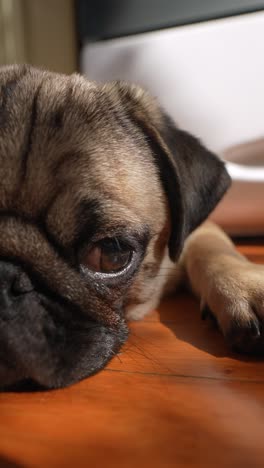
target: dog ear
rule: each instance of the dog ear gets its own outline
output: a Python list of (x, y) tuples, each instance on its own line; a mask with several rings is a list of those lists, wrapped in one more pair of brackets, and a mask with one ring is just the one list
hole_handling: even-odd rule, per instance
[(136, 86), (119, 83), (119, 95), (129, 111), (130, 118), (142, 131), (152, 151), (168, 201), (171, 217), (171, 232), (169, 242), (169, 250), (170, 258), (175, 261), (182, 249), (185, 240), (190, 233), (205, 220), (220, 200), (230, 185), (231, 181), (224, 164), (219, 158), (204, 147), (199, 140), (188, 133), (177, 128), (171, 118), (161, 109), (153, 98)]

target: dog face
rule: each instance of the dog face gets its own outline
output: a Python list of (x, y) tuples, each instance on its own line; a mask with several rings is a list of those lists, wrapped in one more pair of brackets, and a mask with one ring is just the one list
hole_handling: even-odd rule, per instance
[(101, 369), (118, 350), (127, 337), (126, 312), (141, 303), (147, 302), (155, 289), (155, 280), (168, 250), (172, 262), (177, 259), (187, 235), (207, 216), (226, 190), (229, 180), (222, 163), (188, 134), (177, 129), (156, 103), (140, 89), (123, 83), (96, 84), (76, 75), (68, 77), (38, 70), (27, 66), (4, 67), (0, 73), (0, 296), (0, 383), (3, 387), (28, 378), (45, 387), (52, 388), (68, 385)]

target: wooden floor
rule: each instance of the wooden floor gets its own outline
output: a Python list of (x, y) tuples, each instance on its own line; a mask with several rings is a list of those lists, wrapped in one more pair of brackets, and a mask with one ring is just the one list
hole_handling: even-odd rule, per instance
[[(166, 301), (144, 321), (132, 324), (130, 339), (120, 355), (113, 360), (103, 372), (65, 390), (48, 392), (0, 394), (0, 467), (78, 467), (122, 467), (126, 468), (157, 467), (220, 467), (245, 468), (264, 467), (264, 362), (242, 358), (229, 352), (221, 336), (210, 323), (201, 321), (197, 303), (189, 297), (180, 296)], [(244, 245), (239, 248), (257, 262), (264, 262), (264, 244), (258, 246)]]

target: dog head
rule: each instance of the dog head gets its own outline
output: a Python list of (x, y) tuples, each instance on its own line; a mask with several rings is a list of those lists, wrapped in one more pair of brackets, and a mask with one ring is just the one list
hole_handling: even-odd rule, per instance
[(0, 382), (2, 387), (28, 378), (45, 387), (52, 388), (68, 385), (101, 369), (118, 350), (127, 337), (126, 311), (150, 298), (161, 263), (168, 252), (172, 262), (177, 260), (187, 235), (205, 219), (224, 193), (230, 182), (222, 162), (202, 146), (194, 137), (178, 129), (153, 99), (137, 87), (123, 83), (95, 84), (77, 75), (67, 76), (41, 71), (28, 66), (3, 67), (0, 74)]

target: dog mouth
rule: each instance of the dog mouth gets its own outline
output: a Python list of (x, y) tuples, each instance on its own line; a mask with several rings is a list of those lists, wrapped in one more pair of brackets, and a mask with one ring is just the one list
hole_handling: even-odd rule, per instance
[(26, 281), (18, 287), (18, 282), (14, 282), (13, 273), (17, 271), (17, 267), (8, 267), (0, 277), (0, 389), (5, 390), (19, 388), (53, 389), (67, 386), (94, 374), (104, 368), (107, 363), (118, 351), (127, 338), (128, 330), (125, 322), (121, 320), (117, 329), (113, 329), (93, 320), (87, 315), (82, 314), (71, 305), (63, 304), (57, 300), (37, 291)]
[(53, 317), (47, 315), (45, 308), (41, 320), (39, 314), (37, 327), (32, 328), (32, 318), (24, 314), (22, 318), (14, 320), (12, 324), (0, 324), (0, 388), (7, 389), (11, 386), (30, 383), (30, 387), (49, 389), (65, 387), (94, 374), (104, 368), (107, 363), (118, 351), (127, 338), (127, 328), (124, 323), (122, 329), (113, 331), (97, 323), (90, 322), (85, 324), (77, 323), (65, 324), (60, 322), (55, 323)]

